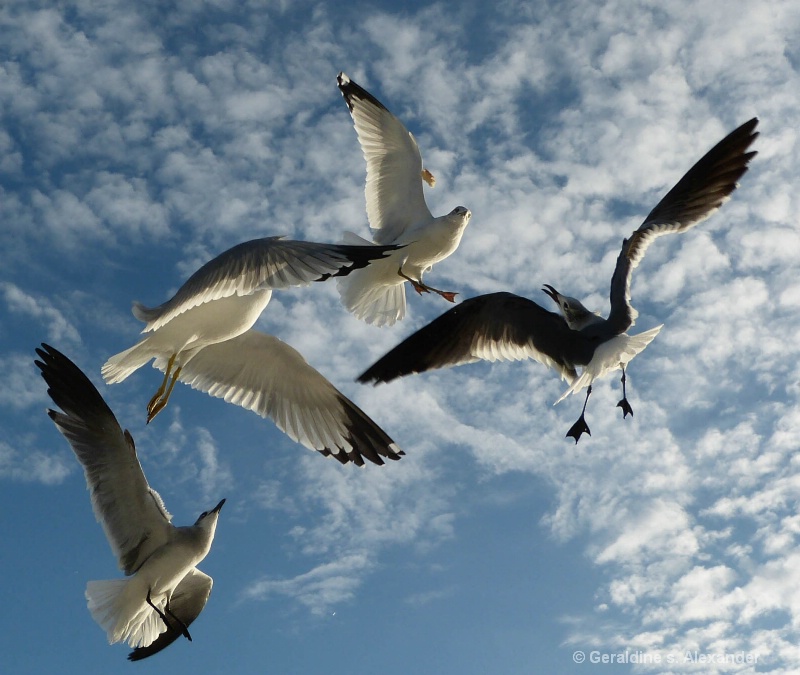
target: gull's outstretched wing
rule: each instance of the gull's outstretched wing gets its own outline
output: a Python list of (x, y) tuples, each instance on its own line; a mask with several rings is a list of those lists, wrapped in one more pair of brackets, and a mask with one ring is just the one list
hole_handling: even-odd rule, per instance
[(759, 119), (753, 118), (729, 134), (696, 163), (660, 201), (629, 239), (625, 239), (612, 278), (610, 296), (611, 307), (607, 327), (615, 333), (622, 333), (634, 322), (638, 314), (630, 303), (630, 283), (632, 273), (654, 239), (665, 234), (684, 232), (713, 214), (731, 195), (738, 185), (738, 181), (748, 168), (748, 163), (758, 153), (747, 150), (759, 134), (755, 130)]
[(234, 295), (248, 295), (259, 289), (280, 289), (297, 285), (306, 285), (313, 281), (321, 281), (333, 276), (344, 276), (354, 270), (367, 266), (371, 261), (385, 256), (388, 252), (398, 247), (392, 246), (384, 247), (368, 245), (356, 246), (288, 240), (278, 237), (268, 237), (241, 243), (227, 250), (204, 265), (189, 278), (170, 300), (157, 307), (149, 308), (134, 302), (133, 314), (147, 324), (143, 332), (154, 331), (188, 309), (213, 300)]
[(63, 413), (49, 409), (48, 414), (68, 441), (83, 467), (95, 516), (102, 526), (122, 570), (127, 574), (133, 574), (153, 551), (169, 540), (172, 527), (169, 515), (160, 497), (148, 484), (137, 457), (133, 439), (129, 433), (121, 429), (113, 413), (85, 374), (65, 356), (45, 343), (36, 351), (42, 361), (35, 361), (48, 385), (48, 394)]
[(367, 174), (365, 191), (367, 215), (377, 244), (388, 244), (396, 241), (407, 227), (431, 220), (432, 216), (425, 202), (422, 183), (423, 164), (419, 149), (413, 136), (395, 116), (372, 95), (350, 79), (346, 74), (340, 73), (337, 78), (339, 88), (349, 108), (367, 165)]
[[(213, 579), (196, 568), (192, 568), (177, 586), (170, 600), (170, 612), (180, 620), (186, 628), (197, 618), (204, 608), (210, 595), (213, 583)], [(163, 650), (184, 634), (183, 628), (178, 625), (171, 616), (166, 615), (168, 627), (157, 639), (148, 646), (135, 648), (128, 656), (128, 660), (135, 661), (149, 657)]]
[(577, 331), (571, 331), (561, 316), (548, 311), (529, 299), (505, 292), (472, 297), (462, 302), (407, 338), (375, 363), (358, 378), (358, 382), (386, 382), (405, 375), (482, 360), (488, 361), (534, 359), (558, 372), (562, 378), (571, 381), (576, 377), (575, 365), (586, 365), (591, 359), (595, 346)]
[[(325, 455), (332, 455), (342, 463), (350, 461), (363, 466), (365, 458), (377, 464), (383, 464), (383, 458), (398, 460), (403, 453), (388, 435), (357, 406), (340, 392), (322, 375), (307, 363), (300, 353), (276, 337), (251, 329), (235, 338), (205, 347), (183, 366), (179, 379), (194, 388), (272, 419), (290, 438)], [(160, 357), (153, 362), (155, 367), (164, 371), (167, 359)]]

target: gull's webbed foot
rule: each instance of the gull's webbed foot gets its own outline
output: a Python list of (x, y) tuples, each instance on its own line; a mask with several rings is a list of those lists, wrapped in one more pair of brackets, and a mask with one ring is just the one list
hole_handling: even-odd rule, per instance
[(625, 366), (621, 364), (622, 371), (621, 382), (622, 386), (623, 398), (618, 402), (617, 407), (622, 408), (624, 420), (629, 413), (633, 417), (633, 411), (627, 399), (626, 392), (626, 385), (627, 379), (626, 375)]
[(147, 410), (147, 416), (146, 423), (149, 424), (159, 412), (165, 408), (167, 403), (166, 399), (162, 398), (158, 398), (154, 397), (148, 405)]
[(623, 418), (626, 418), (629, 413), (633, 417), (633, 411), (627, 399), (628, 398), (623, 398), (617, 403), (617, 407), (621, 408), (623, 412)]
[(567, 433), (565, 437), (571, 437), (575, 439), (576, 446), (582, 434), (585, 433), (591, 436), (590, 430), (585, 420), (585, 412), (588, 401), (592, 391), (591, 383), (588, 387), (581, 414), (579, 418), (572, 426)]
[(455, 296), (459, 294), (456, 292), (444, 291), (429, 286), (425, 284), (421, 284), (427, 292), (432, 292), (437, 294), (452, 303), (455, 303)]
[(455, 303), (455, 296), (459, 294), (456, 292), (443, 291), (429, 286), (423, 283), (421, 279), (418, 281), (405, 274), (401, 266), (398, 270), (398, 275), (404, 279), (410, 282), (419, 295), (432, 292), (437, 294), (452, 303)]
[(585, 420), (584, 414), (582, 413), (578, 420), (574, 423), (565, 436), (575, 438), (576, 445), (582, 434), (585, 433), (591, 436), (590, 430)]

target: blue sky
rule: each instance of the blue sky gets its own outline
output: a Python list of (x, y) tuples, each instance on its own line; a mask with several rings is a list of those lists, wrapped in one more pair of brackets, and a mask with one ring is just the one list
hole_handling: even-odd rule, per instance
[[(231, 1), (160, 4), (109, 2), (9, 2), (0, 7), (0, 382), (0, 531), (6, 610), (0, 620), (3, 660), (9, 672), (195, 672), (277, 673), (796, 672), (800, 669), (800, 515), (798, 326), (800, 302), (797, 178), (800, 174), (800, 9), (795, 2), (592, 2), (335, 3)], [(553, 406), (565, 384), (536, 362), (469, 365), (370, 388), (353, 379), (389, 348), (449, 307), (438, 297), (409, 295), (409, 317), (392, 328), (369, 327), (343, 311), (333, 282), (276, 293), (257, 326), (286, 340), (376, 420), (408, 454), (385, 467), (344, 467), (290, 441), (267, 420), (180, 385), (162, 415), (145, 427), (145, 407), (162, 375), (145, 367), (119, 386), (102, 386), (99, 367), (109, 356), (133, 344), (141, 327), (129, 312), (132, 300), (159, 305), (202, 263), (236, 243), (262, 235), (337, 242), (346, 229), (368, 236), (364, 199), (364, 162), (335, 78), (341, 69), (383, 101), (411, 129), (438, 184), (425, 195), (436, 216), (462, 204), (474, 214), (458, 251), (425, 278), (430, 284), (470, 295), (508, 289), (547, 305), (544, 282), (605, 314), (608, 284), (620, 245), (661, 197), (704, 152), (740, 123), (759, 116), (758, 155), (733, 198), (713, 217), (685, 235), (658, 239), (633, 276), (638, 332), (665, 323), (662, 333), (629, 367), (629, 396), (636, 416), (621, 420), (617, 377), (597, 384), (586, 415), (593, 434), (576, 445), (563, 436), (579, 412), (580, 397)], [(135, 439), (146, 475), (181, 525), (226, 497), (213, 549), (200, 567), (216, 581), (209, 603), (186, 640), (145, 662), (127, 665), (124, 646), (107, 646), (82, 597), (87, 580), (118, 577), (114, 558), (92, 513), (79, 465), (44, 413), (50, 399), (31, 361), (42, 340), (62, 350), (87, 372)], [(685, 653), (750, 655), (752, 662), (721, 667), (685, 660)], [(601, 665), (588, 660), (627, 652), (661, 659), (661, 665)]]

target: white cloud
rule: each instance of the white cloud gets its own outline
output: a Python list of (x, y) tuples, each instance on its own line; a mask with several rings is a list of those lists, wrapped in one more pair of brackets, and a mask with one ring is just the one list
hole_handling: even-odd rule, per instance
[(23, 482), (38, 482), (47, 485), (55, 485), (61, 483), (73, 469), (72, 464), (61, 454), (49, 454), (38, 450), (28, 449), (23, 452), (16, 450), (4, 441), (0, 440), (0, 476), (6, 479)]
[[(633, 302), (641, 313), (636, 330), (666, 323), (657, 340), (629, 367), (634, 419), (620, 420), (618, 380), (599, 382), (586, 410), (593, 436), (574, 446), (562, 436), (577, 415), (580, 396), (552, 407), (564, 384), (538, 364), (476, 364), (371, 389), (351, 381), (374, 358), (448, 307), (433, 298), (409, 297), (410, 317), (393, 332), (366, 327), (341, 311), (333, 284), (277, 294), (260, 325), (286, 339), (379, 422), (409, 454), (389, 467), (350, 471), (298, 448), (282, 474), (262, 476), (260, 463), (239, 469), (239, 446), (259, 445), (194, 414), (198, 399), (182, 391), (152, 429), (136, 433), (152, 482), (201, 491), (204, 501), (252, 477), (250, 518), (277, 512), (290, 556), (304, 571), (268, 576), (245, 589), (245, 598), (292, 598), (318, 615), (359, 597), (364, 579), (393, 561), (387, 550), (434, 554), (438, 542), (459, 537), (474, 483), (527, 474), (552, 488), (552, 502), (538, 525), (559, 542), (573, 541), (602, 574), (594, 613), (567, 628), (567, 641), (658, 649), (759, 650), (777, 670), (797, 663), (797, 467), (798, 408), (797, 279), (798, 84), (795, 5), (777, 0), (765, 6), (737, 0), (724, 4), (681, 2), (652, 6), (574, 1), (556, 7), (511, 1), (480, 10), (432, 5), (402, 12), (243, 4), (229, 22), (203, 26), (204, 41), (186, 38), (175, 29), (202, 16), (207, 5), (154, 14), (133, 5), (77, 3), (73, 14), (60, 9), (3, 15), (11, 58), (1, 66), (0, 91), (8, 124), (0, 135), (4, 248), (11, 254), (0, 289), (11, 320), (43, 330), (54, 344), (81, 345), (98, 363), (111, 352), (132, 298), (164, 299), (201, 263), (242, 239), (277, 234), (335, 242), (346, 229), (366, 234), (363, 157), (334, 79), (340, 68), (373, 91), (413, 129), (438, 185), (426, 193), (435, 214), (464, 203), (475, 214), (457, 254), (432, 270), (432, 283), (471, 294), (507, 289), (549, 304), (539, 290), (545, 282), (603, 312), (618, 246), (684, 171), (731, 128), (756, 114), (761, 116), (759, 154), (730, 203), (691, 233), (656, 242), (634, 275)], [(24, 345), (11, 340), (0, 358), (9, 428), (17, 412), (43, 399)], [(62, 457), (11, 449), (28, 447), (15, 436), (0, 446), (4, 478), (55, 483), (73, 468)], [(121, 418), (142, 418), (142, 379), (112, 391)], [(68, 275), (77, 265), (82, 273), (73, 292), (45, 294), (35, 279)], [(407, 602), (433, 605), (448, 589), (412, 594)], [(119, 261), (114, 274), (91, 271), (98, 259)], [(276, 31), (279, 13), (295, 18), (304, 19)]]
[(10, 408), (14, 410), (21, 410), (29, 407), (38, 402), (43, 406), (51, 402), (45, 394), (45, 388), (34, 366), (32, 355), (26, 354), (12, 353), (0, 358), (0, 381), (4, 382), (0, 390), (0, 407)]
[(0, 290), (8, 308), (11, 313), (33, 318), (44, 325), (49, 339), (56, 342), (68, 341), (74, 344), (79, 344), (81, 340), (77, 329), (51, 301), (41, 296), (37, 297), (28, 293), (15, 284), (8, 282), (0, 282)]
[(265, 578), (250, 585), (243, 593), (243, 598), (248, 599), (269, 600), (272, 595), (283, 595), (293, 598), (306, 607), (315, 615), (320, 616), (329, 612), (339, 604), (351, 600), (361, 583), (361, 577), (374, 566), (366, 552), (355, 552), (321, 564), (308, 571), (290, 579), (275, 579)]

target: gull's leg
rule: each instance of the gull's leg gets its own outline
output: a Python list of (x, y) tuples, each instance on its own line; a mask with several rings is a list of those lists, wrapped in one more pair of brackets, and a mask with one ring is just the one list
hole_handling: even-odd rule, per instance
[(148, 422), (155, 414), (151, 414), (158, 401), (164, 394), (177, 353), (174, 353), (170, 358), (168, 362), (163, 381), (153, 397), (152, 397), (147, 406), (148, 416)]
[(180, 366), (174, 372), (169, 386), (162, 398), (158, 399), (152, 407), (148, 407), (147, 423), (149, 424), (158, 413), (165, 408), (167, 404), (173, 389), (182, 369)]
[(169, 602), (168, 600), (165, 607), (166, 611), (166, 614), (159, 609), (151, 600), (151, 592), (149, 588), (146, 598), (146, 601), (159, 616), (164, 623), (168, 630), (174, 630), (174, 629), (167, 620), (167, 614), (177, 623), (181, 630), (181, 632), (190, 642), (192, 640), (187, 627), (182, 620), (172, 613), (169, 607)]
[(592, 391), (592, 386), (589, 385), (581, 414), (579, 418), (572, 426), (565, 436), (568, 437), (574, 437), (576, 445), (583, 432), (591, 435), (590, 430), (584, 418), (587, 403)]
[(157, 613), (164, 623), (167, 629), (172, 629), (171, 628), (164, 613), (152, 602), (151, 597), (151, 592), (149, 588), (146, 598), (146, 601), (151, 607)]
[(168, 599), (165, 606), (165, 611), (178, 625), (181, 629), (181, 633), (190, 641), (192, 641), (192, 638), (185, 623), (172, 612), (170, 608), (170, 604)]
[(432, 287), (422, 282), (421, 279), (418, 281), (413, 279), (404, 273), (401, 266), (398, 272), (399, 275), (410, 282), (414, 288), (420, 295), (424, 292), (434, 292), (450, 302), (455, 303), (455, 296), (459, 293), (455, 292), (443, 291)]
[(401, 266), (398, 270), (398, 275), (411, 283), (414, 288), (420, 296), (423, 292), (430, 292), (430, 289), (422, 283), (415, 280), (404, 273)]
[(623, 418), (626, 418), (629, 413), (633, 417), (633, 411), (627, 399), (626, 394), (626, 377), (625, 368), (622, 364), (622, 375), (621, 379), (623, 394), (623, 398), (618, 402), (617, 407), (622, 408), (623, 414)]

